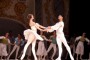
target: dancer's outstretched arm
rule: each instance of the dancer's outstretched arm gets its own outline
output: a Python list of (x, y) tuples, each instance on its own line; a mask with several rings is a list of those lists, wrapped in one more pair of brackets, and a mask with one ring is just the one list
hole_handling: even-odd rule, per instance
[[(40, 25), (41, 24), (36, 23), (35, 27), (39, 30), (41, 31), (45, 31), (45, 27)], [(42, 28), (43, 28), (43, 29), (42, 30)]]
[(81, 37), (81, 36), (77, 37), (76, 36), (75, 42), (79, 40)]
[(89, 44), (90, 40), (88, 38), (85, 38), (85, 39)]
[(62, 27), (63, 24), (62, 24), (58, 22), (57, 24), (56, 22), (56, 24), (52, 26), (48, 26), (47, 28), (47, 32), (53, 32), (55, 30), (60, 29), (58, 28)]
[(40, 28), (44, 29), (47, 28), (41, 25), (39, 25)]

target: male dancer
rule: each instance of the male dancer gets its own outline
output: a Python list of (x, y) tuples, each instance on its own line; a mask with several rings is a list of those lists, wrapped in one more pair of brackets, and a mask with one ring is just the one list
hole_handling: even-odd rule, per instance
[(55, 30), (56, 30), (56, 33), (57, 37), (56, 38), (59, 50), (59, 55), (57, 59), (55, 60), (61, 60), (62, 48), (62, 42), (64, 44), (66, 48), (69, 53), (71, 60), (74, 60), (73, 55), (72, 57), (71, 51), (69, 45), (68, 45), (64, 35), (63, 29), (64, 27), (63, 17), (60, 15), (58, 16), (59, 22), (54, 25), (55, 26), (49, 26), (46, 30), (48, 31), (46, 32), (51, 32)]

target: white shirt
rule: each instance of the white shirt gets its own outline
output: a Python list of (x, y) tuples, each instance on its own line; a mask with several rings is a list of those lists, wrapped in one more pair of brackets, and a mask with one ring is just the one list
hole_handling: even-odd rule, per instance
[(52, 32), (52, 31), (56, 30), (56, 34), (58, 35), (59, 34), (63, 34), (64, 22), (62, 21), (57, 23), (53, 26), (51, 26), (51, 30), (48, 32)]

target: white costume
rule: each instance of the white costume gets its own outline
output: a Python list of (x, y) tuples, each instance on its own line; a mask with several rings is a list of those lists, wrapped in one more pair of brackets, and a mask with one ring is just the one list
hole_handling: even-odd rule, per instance
[[(39, 41), (38, 44), (37, 55), (40, 56), (45, 56), (46, 54), (46, 49), (44, 43), (44, 41)], [(43, 35), (39, 35), (45, 40), (47, 40), (47, 38)]]
[[(3, 39), (3, 40), (0, 44), (0, 56), (2, 57), (3, 56), (7, 56), (8, 55), (7, 50), (7, 46), (6, 45), (11, 42), (3, 36), (0, 36), (0, 40)], [(5, 40), (4, 41), (4, 39), (5, 39)], [(7, 40), (7, 41), (6, 42), (6, 40)]]
[[(37, 60), (37, 58), (35, 53), (35, 44), (36, 44), (36, 41), (37, 39), (43, 41), (43, 38), (41, 36), (37, 34), (37, 28), (36, 27), (40, 25), (37, 23), (34, 26), (31, 26), (31, 29), (28, 29), (24, 31), (24, 35), (26, 40), (27, 40), (27, 43), (25, 44), (25, 46), (24, 46), (24, 51), (23, 51), (23, 54), (21, 58), (21, 60), (24, 58), (26, 51), (29, 45), (32, 43), (32, 53), (33, 53), (35, 60)], [(32, 41), (32, 39), (34, 40)], [(32, 37), (32, 36), (34, 36)], [(34, 37), (34, 38), (33, 37)]]
[(24, 31), (24, 35), (26, 40), (28, 40), (28, 35), (29, 37), (30, 32), (34, 34), (36, 38), (37, 39), (43, 41), (43, 39), (38, 33), (37, 35), (37, 30), (36, 26), (40, 25), (37, 23), (33, 26), (31, 26), (31, 29), (28, 29)]
[(44, 42), (40, 41), (38, 43), (37, 55), (40, 56), (42, 56), (46, 54), (46, 49), (44, 45)]
[(55, 30), (56, 30), (56, 33), (57, 37), (56, 38), (59, 50), (59, 57), (55, 60), (61, 60), (62, 48), (62, 42), (64, 44), (66, 48), (70, 55), (71, 60), (75, 60), (74, 59), (71, 53), (70, 47), (68, 45), (63, 32), (64, 24), (64, 22), (62, 21), (57, 23), (53, 26), (51, 26), (51, 29), (46, 29), (49, 31), (47, 32), (51, 32)]
[(76, 50), (76, 54), (78, 54), (83, 55), (84, 53), (84, 44), (83, 44), (85, 40), (88, 42), (89, 42), (89, 39), (85, 38), (83, 41), (79, 39), (83, 38), (80, 36), (78, 37), (76, 37), (75, 41), (76, 41), (80, 40), (77, 45)]

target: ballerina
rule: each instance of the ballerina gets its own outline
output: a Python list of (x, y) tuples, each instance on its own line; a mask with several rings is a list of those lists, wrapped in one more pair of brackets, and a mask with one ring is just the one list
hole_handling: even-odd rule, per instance
[(90, 41), (86, 36), (86, 33), (82, 33), (82, 36), (76, 37), (75, 42), (78, 42), (78, 44), (77, 44), (75, 53), (77, 54), (76, 60), (78, 60), (78, 55), (80, 55), (80, 59), (82, 60), (82, 56), (84, 55), (84, 43), (85, 41), (88, 42), (89, 45)]
[(29, 20), (29, 25), (31, 28), (32, 29), (28, 29), (24, 31), (25, 40), (27, 40), (27, 42), (25, 46), (24, 45), (24, 50), (22, 56), (21, 55), (21, 60), (24, 59), (25, 54), (28, 47), (32, 42), (32, 52), (34, 56), (34, 59), (37, 60), (37, 58), (35, 52), (35, 47), (36, 41), (37, 39), (43, 41), (43, 38), (38, 34), (37, 33), (37, 29), (41, 31), (44, 31), (45, 27), (43, 27), (43, 26), (39, 24), (34, 22), (34, 16), (31, 14), (30, 13), (27, 17)]

